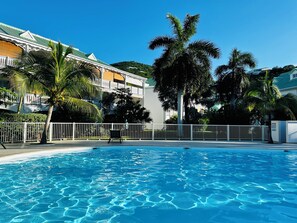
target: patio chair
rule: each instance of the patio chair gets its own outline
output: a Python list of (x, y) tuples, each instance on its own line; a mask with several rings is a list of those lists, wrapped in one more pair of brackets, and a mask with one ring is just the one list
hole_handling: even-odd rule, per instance
[(111, 140), (115, 139), (119, 139), (121, 144), (122, 142), (121, 130), (110, 130), (110, 137), (108, 142), (109, 144)]
[(0, 143), (5, 150), (6, 148), (1, 140)]

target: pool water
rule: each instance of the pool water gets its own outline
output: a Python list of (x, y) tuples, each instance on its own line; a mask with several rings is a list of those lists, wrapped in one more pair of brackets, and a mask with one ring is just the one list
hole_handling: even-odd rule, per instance
[(292, 152), (256, 150), (210, 149), (198, 149), (139, 147), (105, 147), (86, 152), (56, 155), (23, 162), (0, 165), (0, 222), (119, 222), (123, 223), (154, 222), (221, 222), (266, 222), (297, 222), (297, 152)]

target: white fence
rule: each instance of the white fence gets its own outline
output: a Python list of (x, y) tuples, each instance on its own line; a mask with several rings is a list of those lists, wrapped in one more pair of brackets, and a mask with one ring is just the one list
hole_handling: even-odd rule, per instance
[[(161, 124), (151, 123), (147, 124), (135, 123), (131, 124), (125, 123), (51, 123), (48, 135), (48, 141), (63, 140), (107, 140), (109, 137), (109, 129), (116, 129), (121, 130), (123, 138), (127, 140), (204, 140), (227, 141), (263, 141), (267, 140), (267, 126), (239, 125), (202, 125), (186, 124), (182, 125), (183, 132), (180, 137), (178, 133), (178, 125), (174, 124)], [(0, 141), (7, 143), (24, 142), (35, 142), (40, 140), (44, 125), (43, 123), (32, 123), (24, 122), (16, 123), (0, 122)]]

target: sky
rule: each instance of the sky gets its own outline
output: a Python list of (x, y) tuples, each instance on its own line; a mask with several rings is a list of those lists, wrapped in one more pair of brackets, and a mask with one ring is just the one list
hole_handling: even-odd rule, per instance
[(122, 61), (135, 61), (151, 65), (161, 54), (162, 50), (148, 50), (148, 43), (157, 36), (172, 35), (172, 28), (166, 16), (167, 12), (173, 14), (182, 21), (187, 14), (200, 14), (200, 19), (197, 28), (197, 34), (190, 40), (205, 40), (213, 42), (221, 51), (221, 58), (212, 61), (213, 69), (220, 65), (227, 63), (232, 49), (236, 48), (243, 52), (251, 52), (257, 60), (257, 68), (281, 66), (292, 64), (297, 65), (297, 0), (158, 0), (54, 0), (48, 1), (30, 0), (3, 1), (1, 7), (0, 22), (7, 24), (52, 39), (77, 48), (86, 53), (94, 53), (97, 58), (109, 64)]

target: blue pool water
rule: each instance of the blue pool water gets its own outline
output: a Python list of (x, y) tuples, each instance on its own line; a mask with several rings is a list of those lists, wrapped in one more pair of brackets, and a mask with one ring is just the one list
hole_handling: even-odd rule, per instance
[(0, 222), (119, 222), (123, 223), (156, 222), (221, 222), (266, 222), (297, 222), (297, 152), (252, 150), (199, 149), (132, 147), (111, 147), (73, 154), (63, 154), (16, 163), (0, 165)]

